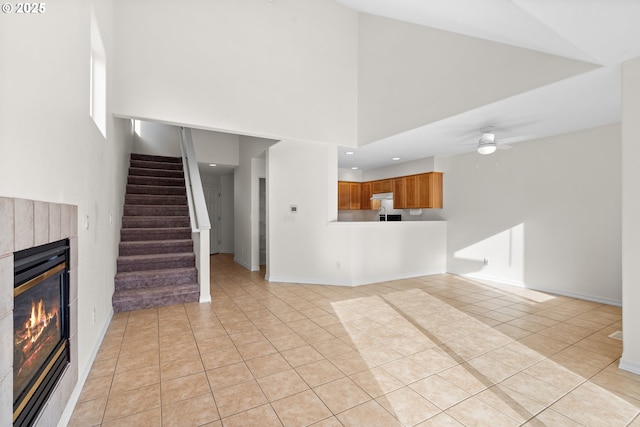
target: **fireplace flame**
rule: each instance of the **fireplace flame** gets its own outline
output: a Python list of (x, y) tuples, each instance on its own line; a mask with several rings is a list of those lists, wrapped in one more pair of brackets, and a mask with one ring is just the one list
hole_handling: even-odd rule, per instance
[(21, 335), (21, 339), (20, 341), (26, 344), (23, 348), (23, 352), (27, 353), (32, 345), (36, 343), (38, 339), (53, 320), (56, 322), (56, 327), (59, 327), (58, 322), (58, 310), (56, 306), (48, 312), (46, 310), (42, 299), (40, 299), (37, 304), (32, 300), (32, 304), (30, 317), (24, 325), (23, 333)]

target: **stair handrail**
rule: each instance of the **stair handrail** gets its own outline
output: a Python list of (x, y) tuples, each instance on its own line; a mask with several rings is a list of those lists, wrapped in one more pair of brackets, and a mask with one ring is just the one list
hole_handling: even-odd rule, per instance
[(191, 225), (194, 232), (198, 230), (207, 230), (211, 229), (210, 221), (204, 196), (204, 192), (199, 172), (190, 128), (181, 127), (181, 148), (185, 173), (185, 182), (187, 189), (187, 195), (189, 202)]
[(188, 191), (186, 191), (188, 201), (188, 205), (190, 224), (193, 233), (200, 231), (198, 230), (196, 222), (196, 216), (194, 208), (194, 204), (192, 196), (190, 176), (189, 171), (186, 152), (185, 154), (185, 149), (182, 143), (182, 134), (181, 137), (180, 146), (182, 155), (183, 163), (183, 171), (185, 182), (185, 186)]
[(198, 271), (198, 280), (200, 287), (200, 295), (199, 299), (201, 303), (211, 302), (210, 285), (210, 266), (209, 262), (210, 244), (210, 232), (211, 226), (196, 157), (190, 128), (181, 127), (180, 136), (180, 141), (187, 194), (194, 247), (194, 252), (196, 259), (196, 267)]

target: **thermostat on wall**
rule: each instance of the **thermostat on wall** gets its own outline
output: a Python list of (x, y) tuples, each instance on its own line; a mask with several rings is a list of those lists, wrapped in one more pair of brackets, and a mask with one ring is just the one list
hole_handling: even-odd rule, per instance
[(291, 205), (290, 208), (290, 212), (293, 213), (297, 213), (298, 211), (297, 205)]

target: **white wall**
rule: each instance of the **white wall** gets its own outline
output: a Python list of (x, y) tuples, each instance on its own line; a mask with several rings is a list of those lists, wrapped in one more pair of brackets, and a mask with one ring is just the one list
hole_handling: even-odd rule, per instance
[[(135, 153), (176, 157), (181, 157), (180, 140), (180, 127), (175, 125), (152, 121), (136, 120), (133, 149)], [(216, 163), (222, 165), (237, 166), (239, 162), (239, 136), (225, 133), (198, 129), (192, 129), (192, 138), (197, 159), (199, 163)]]
[(388, 166), (371, 169), (363, 171), (363, 177), (362, 181), (370, 181), (391, 178), (416, 174), (435, 171), (434, 166), (435, 161), (434, 157), (429, 157), (397, 163)]
[[(269, 149), (267, 167), (268, 203), (268, 280), (286, 282), (342, 285), (350, 286), (446, 272), (446, 222), (397, 223), (359, 223), (335, 222), (337, 207), (337, 166), (336, 162), (337, 150), (334, 145), (291, 141), (281, 141)], [(291, 205), (297, 206), (297, 214), (290, 211)]]
[(115, 0), (115, 11), (118, 27), (116, 35), (117, 58), (116, 83), (120, 94), (114, 111), (125, 116), (147, 118), (173, 123), (185, 123), (195, 127), (263, 137), (287, 137), (343, 143), (356, 143), (357, 76), (357, 13), (333, 2), (324, 0), (277, 0), (210, 1), (186, 0), (178, 2), (143, 0), (137, 1)]
[[(304, 283), (328, 283), (349, 284), (351, 279), (351, 252), (348, 233), (337, 227), (327, 228), (328, 221), (335, 219), (337, 212), (337, 150), (335, 146), (317, 143), (307, 143), (295, 141), (282, 141), (269, 148), (267, 168), (267, 205), (268, 217), (267, 232), (268, 274), (270, 280), (297, 281)], [(297, 206), (298, 212), (294, 214), (290, 212), (291, 205)]]
[(622, 101), (622, 272), (623, 288), (622, 292), (623, 304), (623, 352), (620, 364), (621, 368), (640, 374), (640, 310), (636, 309), (640, 306), (640, 271), (637, 264), (640, 259), (640, 194), (637, 189), (640, 182), (640, 146), (638, 142), (640, 138), (640, 123), (637, 119), (640, 115), (640, 57), (623, 64), (622, 71), (623, 94)]
[(351, 250), (351, 285), (369, 284), (428, 275), (445, 273), (447, 269), (446, 251), (447, 237), (447, 223), (443, 221), (420, 222), (358, 223), (332, 223), (329, 227), (341, 227), (349, 236), (349, 242)]
[(176, 126), (160, 123), (141, 120), (135, 120), (135, 128), (133, 149), (133, 153), (174, 157), (181, 157), (180, 140), (180, 129)]
[[(77, 205), (80, 228), (78, 233), (79, 373), (87, 372), (92, 355), (111, 316), (115, 270), (129, 153), (132, 145), (132, 132), (129, 121), (111, 119), (111, 107), (113, 58), (112, 17), (110, 3), (106, 1), (59, 0), (48, 6), (46, 13), (37, 16), (1, 15), (0, 20), (0, 47), (2, 67), (0, 88), (0, 194), (5, 196)], [(89, 115), (90, 6), (93, 2), (107, 57), (107, 140), (103, 137)], [(84, 217), (88, 217), (88, 230), (82, 227)]]
[(421, 126), (474, 108), (492, 102), (595, 68), (595, 66), (555, 56), (417, 25), (361, 13), (359, 20), (358, 137), (360, 145)]
[(362, 182), (363, 180), (362, 175), (363, 177), (363, 171), (358, 169), (358, 170), (340, 168), (338, 171), (338, 181), (345, 181)]
[(277, 142), (272, 140), (260, 138), (240, 136), (240, 164), (234, 171), (234, 212), (235, 216), (234, 229), (234, 260), (248, 269), (253, 270), (259, 269), (259, 260), (254, 263), (255, 251), (254, 247), (257, 236), (257, 220), (256, 213), (258, 209), (258, 197), (259, 169), (256, 165), (255, 158), (264, 165), (266, 149)]
[(448, 220), (448, 268), (450, 272), (495, 279), (562, 294), (616, 304), (621, 302), (621, 226), (620, 126), (613, 125), (541, 140), (516, 144), (513, 149), (485, 157), (474, 153), (437, 160), (444, 173), (444, 204), (443, 217)]
[(214, 163), (219, 165), (236, 166), (239, 164), (239, 135), (230, 134), (226, 133), (196, 129), (192, 129), (192, 138), (197, 159), (199, 163)]

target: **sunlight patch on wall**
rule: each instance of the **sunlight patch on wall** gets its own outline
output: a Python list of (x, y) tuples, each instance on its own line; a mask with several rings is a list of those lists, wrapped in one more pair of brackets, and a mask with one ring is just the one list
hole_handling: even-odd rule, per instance
[(524, 283), (525, 249), (525, 229), (524, 222), (488, 237), (454, 252), (454, 259), (467, 261), (468, 273), (480, 273), (498, 277), (505, 277), (514, 282)]

